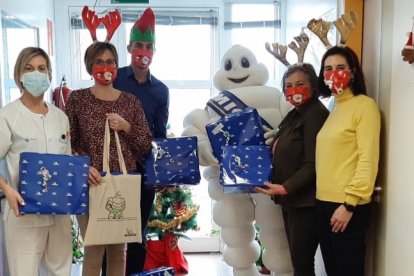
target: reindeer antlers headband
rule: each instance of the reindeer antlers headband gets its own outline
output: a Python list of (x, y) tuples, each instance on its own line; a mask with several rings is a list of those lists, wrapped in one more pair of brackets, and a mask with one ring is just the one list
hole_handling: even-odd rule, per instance
[[(340, 34), (340, 42), (338, 46), (344, 47), (351, 33), (355, 27), (358, 19), (356, 13), (352, 10), (348, 13), (344, 14), (339, 18), (333, 22)], [(331, 26), (332, 22), (328, 22), (321, 19), (313, 19), (308, 22), (307, 27), (311, 31), (320, 39), (327, 49), (332, 48), (332, 46), (327, 38), (327, 34)]]
[(84, 6), (82, 13), (82, 17), (85, 24), (89, 30), (92, 38), (93, 42), (97, 41), (96, 30), (100, 24), (102, 22), (107, 30), (107, 34), (105, 42), (109, 42), (117, 28), (118, 28), (122, 21), (121, 14), (119, 10), (112, 11), (107, 14), (102, 18), (97, 16), (94, 11), (91, 11), (88, 6)]
[[(294, 51), (298, 57), (298, 63), (303, 63), (304, 57), (305, 52), (309, 42), (309, 37), (303, 32), (298, 36), (294, 37), (294, 41), (291, 42), (288, 46), (282, 45), (278, 43), (274, 43), (270, 44), (266, 42), (265, 46), (267, 51), (270, 53), (283, 64), (286, 66), (292, 65), (287, 61), (286, 56), (287, 51), (288, 47)], [(345, 46), (346, 43), (353, 29), (355, 28), (357, 20), (357, 15), (353, 10), (348, 14), (344, 14), (339, 18), (333, 22), (333, 23), (338, 30), (341, 37), (339, 46)], [(307, 26), (309, 30), (315, 34), (320, 39), (327, 49), (332, 48), (332, 46), (327, 37), (327, 35), (331, 27), (332, 22), (328, 22), (321, 19), (313, 19), (308, 22)]]
[(272, 49), (270, 48), (270, 44), (266, 42), (265, 46), (267, 51), (272, 54), (272, 55), (286, 66), (290, 66), (291, 64), (287, 61), (286, 57), (287, 47), (291, 49), (297, 54), (298, 58), (298, 63), (303, 63), (305, 51), (309, 42), (309, 37), (305, 34), (307, 33), (302, 32), (299, 36), (294, 37), (295, 42), (294, 40), (287, 46), (282, 45), (278, 43), (272, 43)]

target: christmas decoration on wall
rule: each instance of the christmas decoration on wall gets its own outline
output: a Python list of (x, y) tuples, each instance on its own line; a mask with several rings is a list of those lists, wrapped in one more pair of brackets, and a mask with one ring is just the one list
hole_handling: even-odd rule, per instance
[(402, 51), (403, 61), (406, 61), (410, 63), (408, 64), (412, 64), (414, 61), (414, 43), (413, 39), (414, 27), (414, 17), (412, 18), (413, 22), (412, 27), (410, 32), (408, 32), (408, 38), (407, 42)]
[(192, 202), (192, 194), (190, 188), (179, 186), (176, 187), (168, 187), (157, 190), (152, 210), (147, 227), (147, 256), (144, 267), (145, 271), (162, 266), (173, 267), (176, 273), (188, 273), (188, 263), (184, 255), (178, 245), (178, 237), (189, 239), (184, 233), (190, 230), (199, 230), (196, 219), (196, 215), (200, 207)]

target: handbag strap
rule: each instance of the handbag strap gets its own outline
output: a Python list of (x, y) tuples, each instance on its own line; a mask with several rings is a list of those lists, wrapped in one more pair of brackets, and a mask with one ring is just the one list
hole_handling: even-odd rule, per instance
[[(110, 150), (110, 133), (109, 120), (107, 119), (106, 118), (105, 125), (104, 147), (103, 154), (103, 171), (107, 172), (108, 174), (110, 171), (109, 162), (110, 158), (109, 154)], [(119, 164), (119, 166), (123, 174), (127, 174), (126, 166), (125, 163), (121, 147), (119, 138), (118, 131), (114, 131), (118, 158)]]

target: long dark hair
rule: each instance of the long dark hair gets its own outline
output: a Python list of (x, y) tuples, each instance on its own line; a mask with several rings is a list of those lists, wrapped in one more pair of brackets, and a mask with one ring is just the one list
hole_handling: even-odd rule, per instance
[(343, 47), (335, 46), (326, 51), (326, 52), (322, 58), (320, 71), (319, 76), (319, 80), (320, 94), (325, 97), (329, 97), (331, 95), (331, 91), (328, 86), (325, 85), (324, 80), (324, 72), (325, 62), (328, 57), (334, 55), (339, 55), (345, 58), (354, 77), (353, 78), (350, 84), (350, 88), (353, 94), (354, 95), (367, 94), (365, 82), (364, 77), (358, 58), (356, 54), (352, 49), (348, 47)]

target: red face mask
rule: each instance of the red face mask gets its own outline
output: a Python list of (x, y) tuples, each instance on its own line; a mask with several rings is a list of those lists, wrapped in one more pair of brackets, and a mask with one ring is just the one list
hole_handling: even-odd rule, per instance
[(136, 67), (137, 66), (140, 69), (145, 70), (143, 69), (148, 69), (149, 65), (151, 64), (153, 55), (153, 51), (146, 50), (137, 48), (134, 48), (132, 52), (132, 61)]
[(343, 70), (339, 71), (337, 70), (331, 70), (333, 71), (328, 71), (324, 73), (324, 79), (325, 85), (327, 85), (333, 93), (337, 94), (341, 94), (349, 85), (351, 81), (350, 71), (348, 70)]
[(93, 68), (92, 74), (95, 80), (101, 84), (104, 85), (109, 85), (113, 83), (113, 82), (116, 78), (117, 68), (106, 65), (99, 66), (95, 65)]
[(311, 95), (308, 87), (306, 86), (294, 86), (296, 87), (291, 87), (285, 88), (285, 94), (286, 100), (294, 106), (297, 107), (302, 105), (306, 103), (311, 99)]

